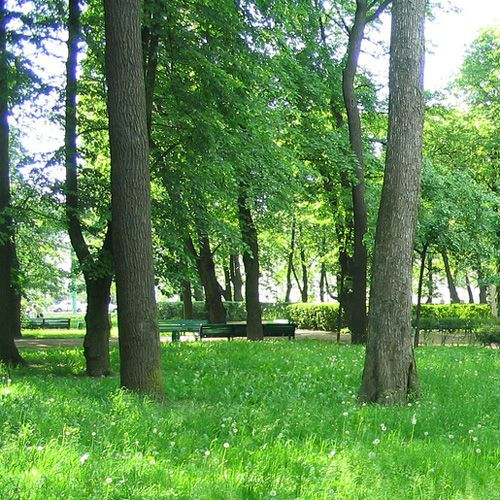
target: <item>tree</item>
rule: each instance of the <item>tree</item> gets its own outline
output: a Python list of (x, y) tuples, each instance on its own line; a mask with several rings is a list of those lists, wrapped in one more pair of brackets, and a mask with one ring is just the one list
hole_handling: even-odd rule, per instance
[(363, 401), (393, 404), (404, 402), (409, 394), (418, 391), (418, 381), (412, 341), (411, 320), (413, 250), (417, 216), (422, 157), (422, 136), (424, 111), (423, 90), (424, 22), (425, 0), (394, 0), (392, 14), (389, 83), (389, 118), (387, 152), (385, 174), (377, 225), (369, 311), (368, 340), (360, 396)]
[(163, 383), (160, 359), (161, 354), (154, 293), (154, 278), (151, 231), (151, 207), (145, 89), (141, 40), (141, 4), (139, 0), (105, 0), (105, 26), (106, 40), (105, 63), (108, 94), (109, 131), (111, 155), (113, 246), (115, 260), (120, 348), (120, 373), (122, 386), (138, 392), (163, 396)]
[(0, 362), (15, 365), (25, 364), (13, 340), (20, 332), (20, 310), (21, 304), (19, 286), (17, 275), (18, 264), (15, 243), (15, 230), (11, 212), (10, 168), (9, 145), (9, 125), (8, 121), (9, 109), (9, 62), (7, 50), (7, 33), (8, 13), (5, 0), (0, 0), (0, 316), (2, 320), (2, 326), (0, 330)]
[(106, 235), (101, 249), (94, 256), (91, 252), (84, 236), (79, 211), (79, 203), (77, 153), (77, 80), (76, 75), (79, 37), (80, 29), (80, 9), (78, 0), (69, 0), (68, 33), (68, 56), (66, 66), (66, 117), (65, 124), (66, 212), (70, 241), (77, 257), (84, 276), (87, 294), (86, 331), (84, 342), (84, 353), (86, 361), (86, 371), (89, 376), (98, 376), (109, 375), (111, 371), (109, 356), (109, 339), (111, 327), (108, 314), (112, 277), (111, 254), (112, 247), (111, 224), (108, 224)]

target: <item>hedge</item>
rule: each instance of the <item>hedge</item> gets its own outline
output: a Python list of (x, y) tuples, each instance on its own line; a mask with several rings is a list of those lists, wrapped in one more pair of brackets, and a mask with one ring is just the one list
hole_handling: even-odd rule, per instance
[[(489, 305), (485, 304), (463, 304), (423, 304), (421, 307), (421, 313), (420, 317), (423, 319), (441, 319), (446, 318), (463, 319), (486, 320), (491, 318), (491, 310)], [(416, 310), (416, 306), (413, 306), (413, 316), (415, 316)]]

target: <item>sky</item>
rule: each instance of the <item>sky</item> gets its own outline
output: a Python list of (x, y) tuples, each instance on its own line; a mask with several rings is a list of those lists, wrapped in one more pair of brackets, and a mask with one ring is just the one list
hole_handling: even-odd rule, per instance
[[(443, 0), (442, 3), (449, 8), (435, 10), (435, 18), (427, 21), (425, 26), (426, 48), (424, 79), (425, 90), (434, 91), (444, 90), (449, 83), (457, 76), (466, 53), (467, 48), (477, 36), (481, 28), (500, 24), (500, 0)], [(370, 70), (375, 75), (377, 82), (382, 85), (387, 83), (388, 67), (388, 57), (380, 58), (380, 52), (373, 50), (373, 44), (365, 40), (364, 45), (365, 49), (360, 58), (360, 65)], [(382, 40), (389, 47), (390, 31), (390, 15), (385, 15), (381, 18), (382, 24), (379, 35), (373, 37), (373, 41)]]

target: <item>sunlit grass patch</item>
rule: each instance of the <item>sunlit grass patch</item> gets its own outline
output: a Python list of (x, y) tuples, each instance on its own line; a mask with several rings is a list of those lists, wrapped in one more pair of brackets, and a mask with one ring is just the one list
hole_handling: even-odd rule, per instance
[[(47, 498), (63, 496), (73, 498), (328, 498), (495, 498), (499, 490), (498, 471), (499, 360), (497, 351), (477, 348), (419, 348), (418, 362), (424, 396), (409, 406), (392, 408), (359, 405), (356, 398), (363, 364), (363, 348), (317, 341), (233, 342), (181, 343), (163, 346), (163, 362), (168, 402), (164, 405), (118, 390), (119, 378), (91, 379), (82, 376), (84, 365), (81, 350), (26, 351), (32, 367), (3, 374), (0, 390), (1, 453), (0, 458), (0, 490), (3, 498)], [(118, 351), (111, 352), (116, 371)]]

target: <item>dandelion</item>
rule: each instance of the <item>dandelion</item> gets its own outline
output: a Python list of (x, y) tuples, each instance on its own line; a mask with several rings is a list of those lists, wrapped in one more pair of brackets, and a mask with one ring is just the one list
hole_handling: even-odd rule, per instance
[(43, 446), (40, 445), (36, 447), (37, 451), (42, 451), (43, 450)]
[(424, 433), (424, 437), (425, 435), (427, 437), (429, 434), (428, 430), (427, 432), (426, 430)]
[(374, 439), (372, 443), (374, 444), (372, 445), (376, 445), (380, 444), (380, 439), (376, 438), (378, 439)]
[(380, 423), (380, 426), (381, 430), (385, 432), (387, 429), (387, 428), (383, 422), (381, 425)]
[(348, 415), (348, 411), (347, 413), (346, 411), (342, 413), (342, 416), (347, 417)]
[(96, 436), (96, 432), (94, 430), (91, 434), (92, 437), (95, 437)]
[(82, 465), (88, 460), (90, 455), (88, 454), (90, 453), (84, 453), (80, 458), (79, 460)]
[(368, 457), (370, 458), (374, 458), (376, 455), (376, 453), (372, 451), (368, 453)]
[(450, 439), (454, 439), (454, 435), (453, 434), (449, 434), (448, 437)]
[(331, 450), (329, 453), (330, 458), (331, 457), (334, 457), (336, 455), (336, 451), (335, 450)]
[(481, 449), (480, 448), (476, 448), (476, 453), (479, 454), (481, 453)]
[(478, 439), (475, 435), (472, 439), (475, 443)]
[(152, 434), (157, 434), (157, 432), (158, 432), (156, 428), (153, 428), (152, 432), (154, 433)]
[(105, 480), (106, 485), (107, 484), (110, 484), (113, 480), (111, 477), (107, 477)]
[(205, 450), (204, 454), (205, 456), (209, 456), (211, 452), (209, 451), (211, 450)]
[(481, 428), (483, 426), (481, 424), (477, 424), (477, 428)]
[(270, 496), (274, 497), (277, 496), (277, 492), (275, 490), (271, 490), (270, 492)]
[(474, 432), (474, 429), (469, 429), (468, 433), (471, 434)]
[(226, 441), (223, 445), (224, 448), (226, 449), (230, 447), (230, 444), (227, 442)]
[(435, 468), (431, 468), (429, 471), (430, 473), (434, 473), (435, 472)]
[(416, 414), (413, 414), (411, 419), (411, 423), (414, 427), (416, 425), (417, 421)]

